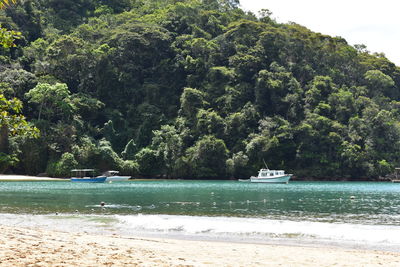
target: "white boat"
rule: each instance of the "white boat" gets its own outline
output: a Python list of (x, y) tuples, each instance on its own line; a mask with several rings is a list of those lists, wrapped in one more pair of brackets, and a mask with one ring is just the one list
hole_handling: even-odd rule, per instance
[(285, 174), (285, 170), (278, 170), (260, 169), (258, 173), (258, 176), (251, 176), (249, 180), (239, 180), (242, 181), (249, 181), (253, 183), (285, 183), (287, 184), (292, 176), (292, 174)]
[(106, 172), (102, 175), (106, 176), (106, 182), (113, 182), (126, 181), (130, 179), (132, 177), (128, 176), (123, 176), (119, 175), (119, 171), (115, 171), (111, 170)]

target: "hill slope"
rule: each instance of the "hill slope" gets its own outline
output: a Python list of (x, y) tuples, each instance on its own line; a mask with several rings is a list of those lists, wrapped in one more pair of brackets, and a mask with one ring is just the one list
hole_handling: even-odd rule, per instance
[(24, 115), (42, 131), (39, 139), (10, 138), (13, 153), (20, 160), (8, 169), (18, 173), (36, 174), (42, 172), (62, 176), (75, 167), (95, 167), (101, 170), (117, 168), (128, 174), (148, 176), (161, 175), (178, 178), (209, 178), (248, 177), (260, 168), (264, 159), (271, 167), (289, 170), (299, 176), (323, 178), (371, 178), (386, 174), (398, 165), (400, 148), (399, 100), (400, 96), (400, 69), (380, 54), (369, 54), (363, 46), (350, 47), (344, 39), (315, 33), (297, 24), (278, 24), (266, 14), (259, 18), (238, 8), (237, 1), (167, 1), (131, 0), (119, 1), (86, 0), (74, 1), (34, 0), (21, 3), (0, 15), (3, 26), (22, 32), (23, 38), (17, 41), (17, 48), (1, 50), (0, 88), (7, 97), (15, 96), (24, 101)]

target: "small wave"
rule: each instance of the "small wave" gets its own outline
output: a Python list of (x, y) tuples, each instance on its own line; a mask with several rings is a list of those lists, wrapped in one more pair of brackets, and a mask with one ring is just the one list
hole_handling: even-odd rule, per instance
[(1, 216), (0, 224), (33, 227), (40, 227), (52, 230), (89, 232), (94, 234), (111, 233), (118, 233), (124, 235), (146, 235), (167, 236), (198, 239), (223, 240), (235, 240), (248, 242), (279, 243), (283, 240), (295, 243), (333, 244), (338, 245), (349, 244), (350, 247), (359, 247), (385, 249), (400, 251), (400, 225), (377, 225), (334, 223), (325, 222), (280, 220), (257, 218), (186, 216), (174, 215), (148, 215), (144, 214), (130, 215), (110, 215), (66, 214), (33, 215), (29, 214), (3, 214)]
[(344, 241), (348, 242), (361, 243), (382, 244), (386, 243), (395, 244), (400, 246), (400, 226), (372, 225), (348, 224), (302, 221), (274, 220), (254, 218), (210, 217), (159, 215), (141, 215), (131, 216), (117, 215), (119, 222), (119, 227), (124, 227), (125, 230), (134, 233), (138, 230), (148, 232), (180, 233), (190, 235), (201, 235), (206, 234), (214, 236), (227, 236), (248, 237), (256, 239), (271, 238), (290, 238), (316, 240)]

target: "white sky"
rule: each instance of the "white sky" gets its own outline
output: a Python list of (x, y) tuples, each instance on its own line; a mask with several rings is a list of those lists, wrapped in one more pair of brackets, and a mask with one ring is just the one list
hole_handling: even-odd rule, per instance
[(290, 21), (295, 22), (308, 28), (313, 31), (333, 36), (340, 36), (346, 39), (350, 45), (359, 44), (365, 44), (370, 52), (383, 52), (388, 59), (400, 66), (400, 0), (311, 0), (240, 0), (241, 6), (244, 10), (249, 10), (257, 14), (260, 9), (268, 9), (273, 12), (272, 17), (279, 22), (284, 23)]

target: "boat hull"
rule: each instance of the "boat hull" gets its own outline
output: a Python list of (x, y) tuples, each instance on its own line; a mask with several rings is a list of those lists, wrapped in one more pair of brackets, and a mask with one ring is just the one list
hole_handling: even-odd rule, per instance
[(96, 177), (92, 178), (70, 178), (71, 182), (75, 182), (92, 183), (103, 183), (105, 182), (107, 177)]
[(114, 182), (127, 181), (132, 177), (128, 176), (110, 176), (112, 177), (107, 177), (106, 180), (106, 182)]
[(282, 183), (287, 184), (289, 181), (292, 175), (284, 175), (279, 177), (265, 178), (251, 177), (250, 180), (250, 182), (255, 183)]

